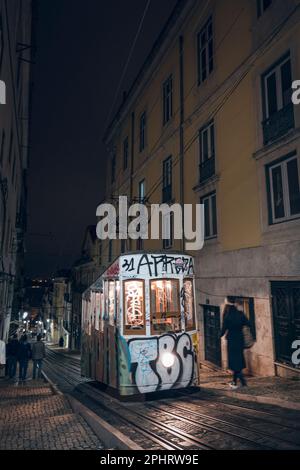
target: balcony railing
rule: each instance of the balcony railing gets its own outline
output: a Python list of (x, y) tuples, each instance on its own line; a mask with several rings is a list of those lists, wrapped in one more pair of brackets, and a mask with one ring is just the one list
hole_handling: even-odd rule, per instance
[(279, 110), (277, 113), (273, 114), (268, 118), (262, 122), (263, 129), (263, 133), (264, 145), (266, 145), (287, 133), (288, 131), (294, 127), (294, 114), (293, 105), (292, 103)]
[(163, 187), (162, 192), (162, 202), (165, 203), (171, 201), (172, 197), (172, 185), (168, 185), (168, 186)]
[(200, 163), (199, 167), (200, 179), (200, 183), (204, 182), (205, 181), (209, 178), (215, 175), (215, 159), (213, 155), (212, 157), (211, 157), (203, 162)]

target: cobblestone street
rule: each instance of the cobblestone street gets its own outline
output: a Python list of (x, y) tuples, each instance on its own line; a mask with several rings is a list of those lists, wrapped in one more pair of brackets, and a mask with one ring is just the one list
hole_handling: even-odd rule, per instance
[(10, 382), (3, 379), (0, 383), (0, 398), (1, 402), (0, 415), (0, 450), (6, 450), (23, 449), (68, 450), (83, 449), (88, 450), (103, 449), (103, 446), (97, 437), (81, 417), (73, 413), (66, 398), (62, 395), (55, 395), (48, 384), (45, 384), (43, 380), (27, 381), (25, 385)]

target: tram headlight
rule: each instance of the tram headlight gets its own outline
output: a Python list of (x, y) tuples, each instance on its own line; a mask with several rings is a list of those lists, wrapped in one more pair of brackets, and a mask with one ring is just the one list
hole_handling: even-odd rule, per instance
[(169, 368), (173, 366), (174, 364), (174, 355), (172, 353), (168, 352), (164, 352), (162, 355), (162, 356), (161, 360), (164, 367)]

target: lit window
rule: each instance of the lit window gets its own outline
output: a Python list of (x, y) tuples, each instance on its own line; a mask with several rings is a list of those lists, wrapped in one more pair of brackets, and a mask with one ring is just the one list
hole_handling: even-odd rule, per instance
[(109, 281), (108, 292), (108, 310), (109, 324), (113, 326), (114, 326), (115, 322), (115, 282), (113, 281)]
[(134, 279), (136, 280), (128, 280), (124, 282), (124, 334), (145, 334), (145, 320), (144, 281)]
[(195, 328), (195, 320), (194, 301), (194, 297), (193, 280), (191, 279), (185, 279), (183, 283), (183, 299), (184, 307), (185, 323), (185, 327), (187, 331), (196, 329)]
[(171, 331), (172, 332), (179, 332), (181, 329), (181, 319), (179, 301), (179, 280), (163, 280), (159, 280), (151, 281), (151, 328), (152, 334), (162, 333)]

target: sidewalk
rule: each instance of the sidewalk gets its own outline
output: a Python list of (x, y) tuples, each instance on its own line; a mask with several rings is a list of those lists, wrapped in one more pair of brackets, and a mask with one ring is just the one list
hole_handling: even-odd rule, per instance
[[(51, 388), (43, 379), (35, 380), (28, 380), (23, 384), (15, 383), (7, 379), (0, 379), (0, 450), (70, 450), (81, 449), (90, 450), (103, 449), (101, 442), (84, 420), (78, 415), (74, 414), (66, 398), (62, 395), (54, 394)], [(31, 369), (27, 374), (30, 378)]]
[(232, 375), (224, 371), (209, 369), (205, 365), (200, 370), (200, 386), (202, 390), (212, 394), (219, 395), (228, 396), (242, 400), (268, 404), (296, 410), (300, 410), (300, 379), (289, 379), (278, 377), (247, 377), (248, 387), (241, 387), (234, 391), (230, 390), (229, 385)]

